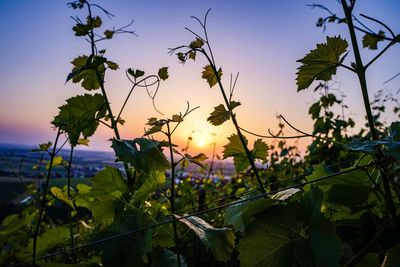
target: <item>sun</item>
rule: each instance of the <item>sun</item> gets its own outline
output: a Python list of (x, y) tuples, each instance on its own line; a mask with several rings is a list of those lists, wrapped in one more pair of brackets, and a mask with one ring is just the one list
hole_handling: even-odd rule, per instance
[(197, 146), (200, 147), (205, 147), (206, 146), (206, 142), (204, 138), (198, 138), (197, 141)]

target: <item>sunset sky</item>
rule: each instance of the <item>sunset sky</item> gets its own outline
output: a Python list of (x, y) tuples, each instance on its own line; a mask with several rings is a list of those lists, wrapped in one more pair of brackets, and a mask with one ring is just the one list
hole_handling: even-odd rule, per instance
[[(213, 107), (223, 102), (218, 87), (210, 88), (201, 77), (202, 68), (207, 64), (201, 57), (195, 62), (190, 61), (183, 65), (173, 56), (168, 56), (168, 48), (190, 43), (195, 38), (183, 27), (188, 27), (197, 32), (201, 30), (191, 16), (202, 18), (208, 9), (212, 8), (208, 22), (209, 36), (217, 64), (223, 71), (223, 81), (228, 89), (230, 74), (240, 73), (234, 98), (243, 104), (237, 108), (237, 118), (242, 127), (266, 135), (268, 128), (277, 129), (276, 114), (282, 114), (293, 124), (305, 131), (312, 132), (312, 121), (307, 113), (309, 105), (320, 96), (311, 89), (297, 93), (295, 75), (301, 58), (318, 43), (325, 42), (327, 36), (340, 35), (349, 40), (345, 25), (329, 24), (325, 31), (315, 26), (317, 19), (328, 14), (320, 9), (311, 9), (307, 4), (315, 3), (309, 0), (259, 1), (222, 0), (218, 1), (132, 1), (122, 0), (106, 1), (94, 1), (114, 14), (115, 18), (109, 20), (98, 10), (94, 11), (103, 18), (104, 29), (123, 26), (134, 20), (130, 29), (135, 31), (137, 35), (119, 35), (111, 40), (99, 44), (99, 49), (107, 48), (106, 58), (119, 63), (120, 69), (106, 74), (106, 86), (114, 111), (119, 110), (130, 87), (124, 72), (129, 67), (145, 70), (147, 74), (157, 73), (159, 67), (168, 66), (170, 78), (161, 84), (156, 100), (156, 105), (167, 117), (185, 110), (187, 100), (192, 107), (199, 106), (181, 125), (174, 138), (175, 143), (184, 145), (188, 136), (193, 135), (193, 151), (210, 151), (213, 133), (215, 134), (219, 148), (226, 143), (226, 137), (234, 132), (230, 121), (219, 127), (211, 126), (206, 120)], [(68, 8), (65, 1), (44, 0), (38, 1), (0, 0), (0, 31), (2, 35), (0, 54), (0, 143), (38, 144), (54, 139), (55, 132), (51, 127), (50, 122), (66, 99), (86, 92), (77, 85), (64, 82), (71, 69), (71, 60), (77, 56), (90, 53), (90, 46), (84, 39), (74, 36), (72, 29), (74, 22), (70, 16), (77, 15), (84, 19), (86, 13)], [(126, 139), (142, 136), (147, 118), (159, 117), (145, 91), (138, 89), (133, 94), (122, 117), (128, 122), (122, 127), (122, 136)], [(375, 91), (384, 89), (395, 94), (400, 87), (400, 77), (385, 85), (384, 82), (399, 72), (400, 45), (393, 48), (376, 63), (367, 73), (371, 99)], [(361, 13), (382, 20), (396, 33), (400, 32), (399, 14), (400, 0), (358, 0), (355, 15)], [(346, 102), (351, 108), (347, 112), (363, 125), (364, 112), (361, 95), (355, 75), (345, 70), (339, 70), (334, 79), (334, 86), (346, 94)], [(112, 131), (101, 126), (99, 130), (91, 140), (90, 149), (109, 150)], [(343, 17), (338, 1), (315, 1), (326, 6), (339, 15)], [(366, 63), (375, 54), (362, 50)], [(370, 27), (375, 30), (383, 29), (379, 25), (363, 20)], [(354, 56), (350, 53), (347, 60), (352, 61)]]

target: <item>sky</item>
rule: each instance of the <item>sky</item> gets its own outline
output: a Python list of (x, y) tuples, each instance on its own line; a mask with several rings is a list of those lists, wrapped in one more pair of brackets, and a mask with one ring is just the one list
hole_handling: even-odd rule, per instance
[[(119, 110), (130, 88), (124, 72), (128, 68), (143, 69), (148, 74), (156, 73), (160, 67), (168, 66), (170, 78), (162, 83), (156, 98), (156, 105), (167, 117), (185, 111), (187, 102), (193, 107), (200, 107), (190, 114), (180, 126), (173, 138), (173, 142), (184, 146), (188, 137), (192, 136), (191, 150), (210, 152), (215, 136), (218, 152), (227, 141), (226, 137), (235, 132), (230, 121), (219, 127), (212, 126), (206, 120), (213, 107), (223, 102), (218, 87), (210, 88), (201, 77), (202, 68), (207, 64), (202, 58), (181, 65), (175, 57), (168, 54), (168, 48), (190, 43), (194, 38), (185, 26), (197, 32), (201, 30), (191, 16), (202, 18), (209, 8), (208, 33), (217, 64), (223, 71), (223, 82), (228, 89), (230, 75), (240, 73), (233, 98), (243, 104), (236, 109), (238, 122), (243, 128), (262, 134), (267, 134), (267, 129), (276, 130), (278, 124), (277, 115), (282, 114), (294, 125), (307, 132), (312, 132), (312, 121), (308, 113), (308, 106), (321, 96), (311, 89), (297, 92), (295, 77), (299, 63), (295, 62), (315, 47), (316, 43), (325, 42), (327, 36), (340, 35), (349, 40), (345, 25), (329, 24), (325, 31), (315, 26), (317, 19), (328, 14), (320, 9), (311, 9), (307, 4), (318, 3), (326, 6), (339, 15), (343, 17), (338, 1), (326, 0), (240, 1), (236, 0), (204, 1), (155, 1), (100, 0), (95, 2), (116, 16), (110, 20), (98, 10), (94, 11), (103, 18), (104, 29), (123, 26), (134, 20), (131, 28), (137, 35), (119, 35), (109, 41), (100, 43), (98, 49), (107, 48), (106, 57), (119, 64), (120, 70), (107, 73), (105, 84), (114, 113)], [(84, 19), (86, 13), (66, 7), (69, 1), (42, 0), (38, 1), (10, 0), (0, 0), (0, 31), (2, 35), (0, 54), (0, 143), (17, 143), (33, 145), (55, 139), (55, 132), (50, 123), (67, 98), (86, 92), (76, 84), (64, 83), (71, 68), (71, 61), (77, 56), (90, 53), (90, 46), (84, 39), (74, 36), (72, 29), (74, 22), (71, 17), (77, 15)], [(121, 129), (123, 139), (130, 139), (142, 136), (148, 117), (161, 117), (153, 108), (151, 101), (144, 90), (136, 89), (122, 116), (127, 122)], [(399, 72), (400, 50), (398, 46), (390, 49), (367, 73), (370, 97), (381, 88), (396, 94), (400, 86), (400, 77), (387, 84), (382, 83)], [(362, 126), (365, 113), (356, 77), (350, 71), (339, 69), (333, 80), (334, 87), (346, 94), (345, 101), (350, 108), (347, 112)], [(381, 20), (391, 27), (396, 34), (400, 32), (398, 16), (400, 0), (358, 0), (355, 15), (362, 13)], [(105, 127), (101, 127), (91, 139), (89, 150), (110, 150), (110, 139), (114, 133)], [(363, 49), (364, 62), (372, 58), (375, 54)], [(382, 29), (379, 25), (363, 20), (365, 24), (375, 30)], [(354, 60), (351, 52), (347, 60)], [(303, 147), (311, 140), (303, 140)], [(247, 136), (251, 142), (254, 137)]]

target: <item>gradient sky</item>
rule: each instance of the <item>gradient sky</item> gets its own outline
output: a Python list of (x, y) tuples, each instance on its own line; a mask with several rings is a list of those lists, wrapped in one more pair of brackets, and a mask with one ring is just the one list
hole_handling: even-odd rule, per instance
[[(208, 22), (210, 39), (218, 66), (224, 71), (223, 80), (228, 88), (230, 73), (240, 73), (234, 98), (241, 101), (242, 106), (236, 109), (238, 121), (246, 129), (265, 134), (268, 128), (277, 129), (276, 114), (282, 114), (292, 123), (305, 131), (311, 132), (312, 122), (307, 113), (309, 105), (320, 96), (310, 90), (296, 92), (295, 74), (299, 65), (296, 60), (301, 58), (318, 43), (325, 41), (326, 36), (340, 35), (349, 39), (344, 25), (330, 24), (325, 32), (314, 26), (318, 18), (327, 14), (322, 10), (309, 8), (306, 4), (315, 3), (309, 0), (257, 1), (220, 0), (216, 1), (134, 1), (120, 0), (106, 1), (95, 1), (116, 16), (111, 21), (102, 15), (105, 27), (120, 27), (135, 19), (131, 27), (138, 35), (118, 35), (113, 40), (99, 44), (99, 49), (107, 48), (107, 58), (118, 63), (121, 70), (107, 73), (106, 86), (114, 111), (119, 109), (130, 87), (123, 71), (130, 67), (144, 69), (148, 74), (155, 73), (161, 66), (169, 66), (170, 78), (162, 84), (156, 100), (158, 108), (168, 116), (186, 110), (186, 101), (200, 108), (192, 113), (181, 126), (174, 139), (177, 144), (184, 144), (187, 137), (192, 133), (194, 141), (193, 149), (199, 149), (196, 144), (203, 139), (209, 152), (213, 132), (217, 137), (219, 147), (226, 143), (225, 138), (234, 132), (229, 121), (221, 127), (214, 127), (207, 123), (206, 119), (215, 106), (223, 102), (217, 87), (210, 88), (201, 78), (201, 72), (206, 62), (202, 59), (183, 65), (167, 54), (168, 48), (186, 44), (195, 39), (183, 27), (189, 27), (196, 31), (201, 29), (190, 16), (203, 17), (208, 8), (212, 8)], [(71, 15), (86, 16), (83, 12), (67, 8), (66, 1), (43, 0), (39, 1), (9, 0), (0, 0), (0, 31), (2, 35), (0, 54), (0, 143), (36, 144), (54, 139), (55, 132), (51, 128), (50, 122), (68, 97), (85, 93), (78, 85), (64, 82), (71, 68), (70, 61), (77, 56), (89, 52), (89, 45), (81, 38), (75, 37), (71, 29), (74, 24)], [(127, 122), (122, 131), (123, 138), (134, 138), (142, 134), (148, 117), (160, 116), (152, 107), (151, 101), (143, 90), (136, 90), (123, 115)], [(395, 93), (400, 86), (400, 78), (383, 86), (383, 82), (399, 72), (400, 49), (398, 45), (379, 60), (368, 72), (370, 96), (380, 88)], [(355, 14), (363, 13), (382, 20), (396, 32), (400, 32), (399, 16), (400, 0), (358, 0)], [(340, 69), (334, 78), (335, 86), (347, 95), (346, 102), (351, 108), (348, 112), (361, 123), (364, 115), (361, 96), (355, 75)], [(109, 150), (112, 131), (100, 126), (99, 132), (91, 139), (90, 149)], [(326, 6), (341, 16), (340, 6), (336, 0), (315, 1)], [(367, 25), (376, 30), (381, 29), (377, 25), (366, 21)], [(374, 55), (364, 50), (365, 61)], [(353, 58), (350, 52), (349, 61)]]

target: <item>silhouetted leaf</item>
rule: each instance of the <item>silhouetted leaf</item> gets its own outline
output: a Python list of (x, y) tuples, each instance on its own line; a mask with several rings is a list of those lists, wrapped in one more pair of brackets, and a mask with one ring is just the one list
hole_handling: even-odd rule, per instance
[(207, 121), (211, 123), (212, 125), (217, 126), (222, 124), (226, 121), (230, 119), (230, 112), (227, 110), (226, 110), (224, 105), (223, 104), (217, 105), (219, 106), (214, 107), (214, 110), (207, 119)]
[(384, 40), (385, 34), (381, 29), (378, 33), (378, 35), (373, 35), (369, 33), (367, 33), (363, 36), (362, 43), (364, 48), (368, 48), (371, 50), (375, 50), (378, 48), (377, 43)]
[(237, 107), (241, 105), (241, 103), (237, 101), (231, 101), (230, 104), (230, 110), (232, 110)]
[(158, 74), (159, 78), (163, 80), (164, 80), (168, 79), (169, 75), (168, 74), (168, 67), (163, 67), (159, 69)]
[(129, 74), (135, 78), (135, 79), (140, 77), (144, 75), (146, 73), (143, 71), (138, 69), (135, 71), (134, 69), (130, 68), (127, 70)]
[(196, 49), (201, 48), (204, 44), (203, 40), (199, 39), (201, 38), (196, 38), (196, 40), (190, 43), (190, 48), (192, 49)]
[(208, 65), (204, 67), (202, 74), (202, 78), (206, 79), (211, 88), (213, 86), (218, 83), (218, 81), (221, 77), (222, 76), (222, 72), (221, 68), (218, 70), (217, 75), (215, 74), (213, 69), (211, 65)]
[(108, 39), (112, 39), (113, 35), (114, 35), (114, 31), (110, 30), (106, 30), (104, 33), (104, 34), (107, 40)]
[(347, 41), (338, 36), (339, 37), (327, 37), (327, 43), (317, 44), (317, 49), (311, 50), (303, 59), (296, 61), (303, 64), (298, 68), (297, 76), (296, 80), (297, 80), (298, 91), (308, 88), (314, 80), (320, 80), (327, 81), (331, 79), (334, 74), (336, 74), (336, 70), (339, 65), (344, 59), (344, 57), (340, 58), (341, 55), (346, 52), (348, 45)]

